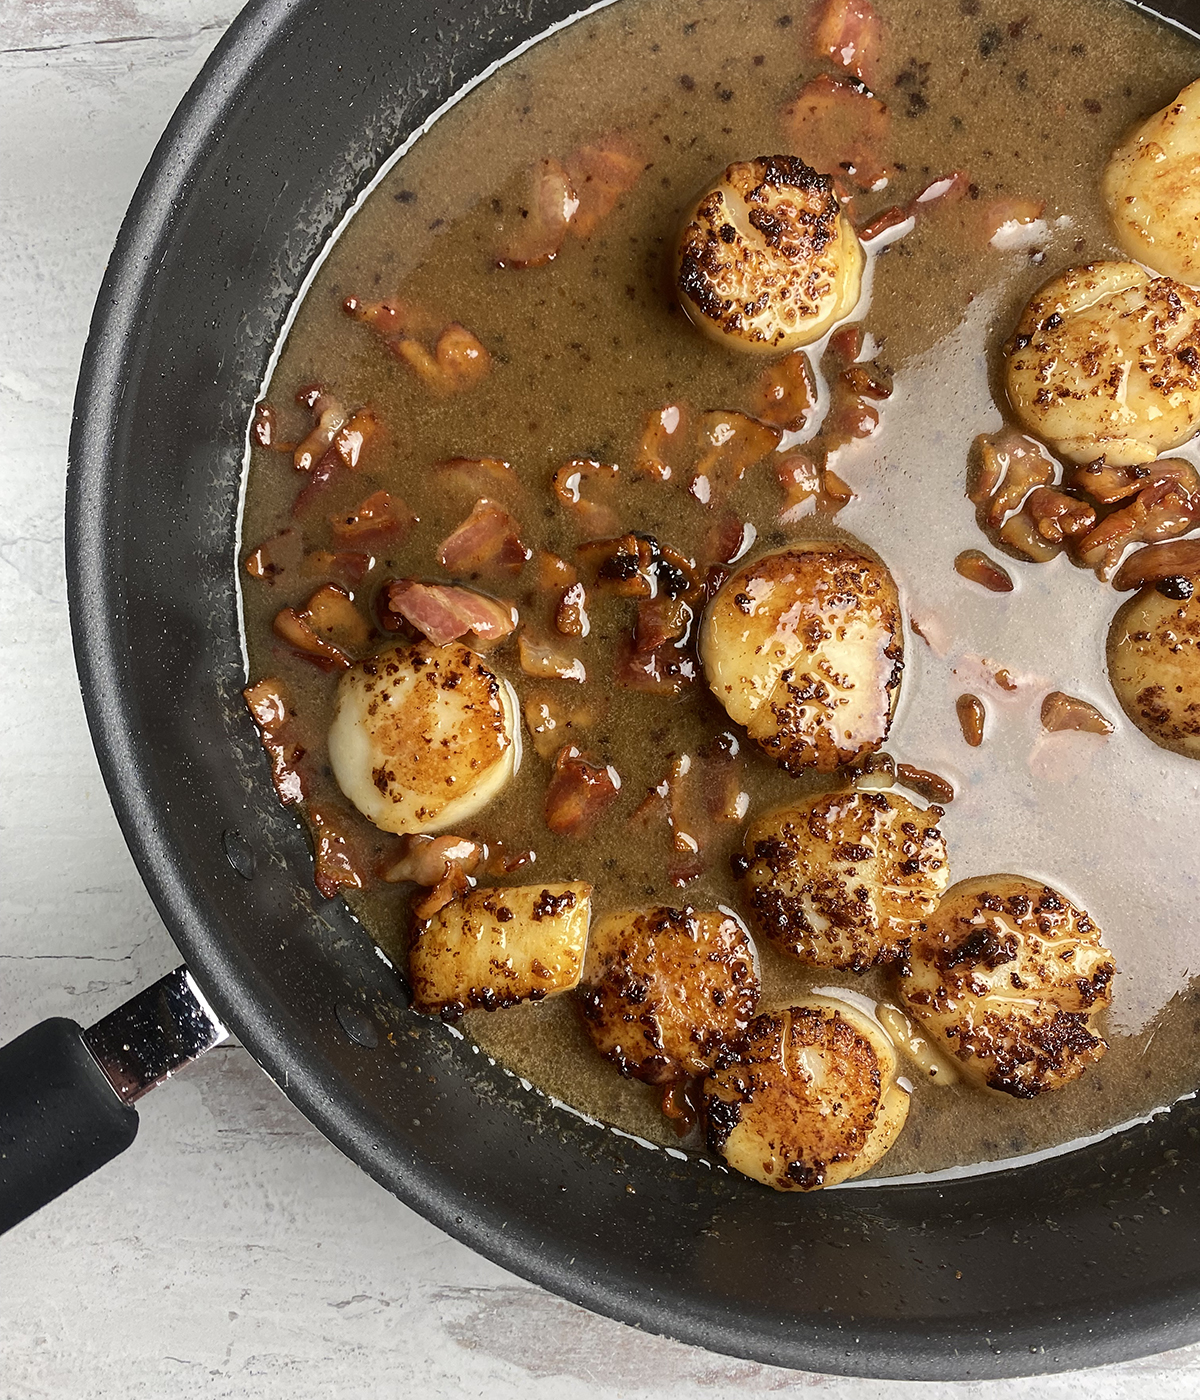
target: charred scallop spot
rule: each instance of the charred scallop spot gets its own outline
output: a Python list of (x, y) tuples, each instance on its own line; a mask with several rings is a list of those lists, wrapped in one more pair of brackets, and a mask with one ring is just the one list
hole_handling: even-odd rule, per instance
[(552, 894), (549, 890), (543, 889), (540, 896), (533, 906), (532, 916), (534, 920), (540, 921), (546, 918), (554, 918), (575, 907), (576, 899), (574, 892), (567, 890), (558, 895)]
[(711, 1151), (720, 1153), (741, 1119), (742, 1112), (740, 1103), (717, 1097), (711, 1097), (706, 1104), (706, 1142)]

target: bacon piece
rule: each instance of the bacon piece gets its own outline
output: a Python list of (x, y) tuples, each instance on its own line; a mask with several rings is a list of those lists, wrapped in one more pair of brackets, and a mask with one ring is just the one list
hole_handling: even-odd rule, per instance
[(439, 395), (446, 395), (471, 388), (489, 373), (491, 365), (490, 354), (475, 335), (461, 324), (452, 323), (443, 330), (437, 340), (432, 354), (421, 341), (407, 337), (389, 343), (394, 353), (415, 372), (427, 388)]
[(780, 524), (793, 524), (812, 514), (834, 515), (854, 498), (854, 492), (842, 478), (828, 466), (828, 451), (820, 436), (776, 461), (776, 476), (784, 495), (779, 516)]
[(1180, 482), (1169, 478), (1157, 481), (1141, 490), (1130, 504), (1112, 513), (1077, 542), (1078, 557), (1082, 563), (1095, 569), (1098, 577), (1106, 581), (1112, 577), (1129, 545), (1168, 540), (1187, 533), (1200, 521), (1200, 497), (1191, 496)]
[(869, 85), (873, 84), (882, 45), (882, 22), (870, 0), (826, 0), (816, 14), (811, 37), (811, 51), (816, 58), (832, 60)]
[(672, 477), (672, 467), (666, 459), (666, 450), (668, 446), (680, 441), (684, 435), (680, 430), (685, 420), (684, 410), (679, 404), (669, 404), (650, 414), (641, 437), (633, 469), (639, 475), (664, 482)]
[(1034, 489), (1026, 499), (1023, 508), (1041, 535), (1050, 542), (1061, 542), (1065, 538), (1089, 532), (1096, 523), (1096, 511), (1088, 504), (1064, 492), (1043, 486)]
[(1019, 510), (1007, 518), (996, 534), (998, 539), (1034, 562), (1046, 562), (1054, 558), (1062, 551), (1063, 544), (1049, 540), (1041, 533), (1026, 510)]
[(554, 694), (543, 692), (530, 696), (524, 703), (523, 710), (525, 721), (538, 754), (547, 761), (553, 758), (568, 738), (570, 731), (586, 729), (595, 723), (594, 709), (590, 703), (565, 701), (560, 693)]
[(1148, 584), (1157, 584), (1167, 579), (1188, 579), (1200, 573), (1200, 539), (1188, 539), (1152, 545), (1137, 551), (1123, 562), (1112, 580), (1114, 588), (1120, 591), (1138, 589)]
[(706, 505), (717, 504), (744, 476), (746, 471), (774, 451), (780, 440), (780, 431), (739, 412), (722, 410), (703, 413), (699, 424), (701, 453), (688, 488), (696, 499)]
[(896, 778), (897, 782), (922, 796), (932, 803), (947, 804), (953, 801), (955, 793), (953, 786), (948, 780), (933, 772), (917, 768), (909, 764), (899, 763), (896, 768)]
[(995, 434), (983, 434), (976, 438), (975, 445), (979, 458), (979, 469), (968, 496), (982, 510), (984, 523), (993, 529), (1001, 527), (1009, 513), (1019, 510), (1026, 497), (1035, 487), (1052, 485), (1057, 477), (1057, 464), (1041, 443), (1009, 427)]
[(565, 648), (561, 641), (540, 638), (531, 633), (529, 627), (524, 627), (518, 638), (518, 649), (521, 668), (526, 674), (543, 679), (551, 678), (579, 682), (586, 682), (587, 675), (584, 663)]
[(536, 557), (537, 578), (539, 588), (549, 591), (558, 588), (565, 589), (576, 583), (578, 576), (574, 566), (559, 556), (547, 550), (538, 550)]
[(735, 562), (746, 554), (753, 546), (757, 538), (757, 529), (751, 522), (745, 522), (732, 510), (725, 510), (714, 519), (707, 536), (703, 558), (723, 563)]
[(493, 647), (511, 634), (516, 624), (515, 609), (511, 606), (462, 587), (423, 583), (410, 579), (400, 579), (389, 583), (386, 590), (387, 605), (390, 611), (403, 617), (434, 645), (442, 646), (470, 634), (474, 642)]
[(326, 898), (332, 898), (345, 888), (362, 889), (364, 881), (355, 854), (345, 833), (342, 822), (329, 811), (313, 807), (308, 811), (314, 834), (314, 881), (319, 892)]
[(576, 582), (568, 587), (564, 592), (556, 610), (555, 619), (556, 630), (564, 636), (585, 637), (590, 633), (590, 622), (586, 609), (586, 593), (582, 584)]
[(696, 679), (696, 664), (690, 654), (669, 648), (647, 653), (636, 651), (631, 639), (624, 641), (619, 649), (614, 679), (619, 686), (625, 689), (666, 696), (674, 696)]
[[(1003, 195), (989, 200), (978, 209), (977, 219), (981, 242), (1002, 250), (1030, 245), (1031, 227), (1041, 219), (1045, 209), (1045, 201), (1021, 195)], [(1033, 229), (1035, 240), (1039, 230)]]
[(369, 409), (360, 409), (340, 428), (332, 439), (331, 446), (346, 467), (356, 471), (362, 451), (375, 435), (379, 426), (377, 416)]
[(337, 578), (352, 588), (357, 587), (365, 576), (375, 565), (375, 558), (366, 552), (313, 550), (304, 555), (301, 564), (301, 572), (308, 577)]
[(329, 517), (333, 534), (339, 542), (361, 546), (403, 542), (417, 522), (417, 517), (411, 512), (402, 499), (384, 490), (380, 490), (365, 498), (349, 515), (336, 515)]
[(476, 499), (483, 497), (496, 499), (513, 496), (521, 491), (521, 483), (511, 465), (506, 461), (496, 458), (466, 458), (458, 457), (437, 462), (432, 469), (439, 484), (461, 496)]
[(437, 555), (440, 565), (452, 572), (499, 571), (517, 574), (532, 555), (519, 538), (517, 521), (502, 507), (484, 497), (476, 502), (469, 517), (442, 542)]
[(349, 652), (364, 649), (369, 639), (369, 627), (349, 593), (336, 585), (328, 584), (317, 590), (308, 600), (300, 617), (321, 639)]
[(293, 518), (301, 518), (325, 492), (336, 478), (345, 470), (344, 464), (335, 450), (329, 448), (308, 475), (307, 480), (293, 502), (292, 513)]
[(577, 197), (577, 207), (568, 227), (570, 233), (581, 240), (588, 239), (625, 193), (634, 187), (646, 168), (644, 159), (625, 137), (615, 134), (604, 137), (599, 142), (578, 148), (566, 160), (566, 172)]
[(651, 598), (657, 593), (657, 565), (659, 557), (657, 542), (652, 537), (630, 533), (617, 538), (591, 541), (581, 546), (577, 554), (581, 563), (594, 572), (595, 586), (602, 591), (633, 598)]
[(617, 528), (619, 518), (613, 500), (619, 478), (619, 468), (612, 464), (605, 464), (589, 459), (573, 459), (555, 472), (552, 483), (554, 493), (559, 503), (567, 508), (588, 538), (608, 533)]
[(350, 415), (337, 400), (321, 391), (311, 405), (317, 421), (309, 433), (295, 448), (293, 458), (295, 468), (299, 471), (311, 471), (330, 447), (341, 428), (349, 421)]
[(280, 576), (294, 571), (300, 563), (303, 542), (299, 532), (291, 528), (287, 528), (277, 534), (265, 540), (247, 555), (244, 561), (244, 568), (250, 577), (263, 581), (272, 586)]
[(272, 628), (278, 637), (292, 647), (297, 654), (326, 671), (350, 668), (352, 660), (344, 651), (320, 637), (306, 618), (291, 608), (285, 608), (275, 615)]
[(682, 599), (662, 595), (652, 598), (639, 600), (634, 635), (634, 645), (636, 652), (647, 653), (655, 651), (668, 642), (678, 642), (688, 637), (693, 619), (693, 609)]
[(991, 592), (1005, 593), (1013, 591), (1013, 580), (1007, 571), (981, 551), (976, 549), (967, 549), (956, 556), (954, 563), (955, 571), (961, 576), (980, 585)]
[(822, 74), (808, 81), (781, 114), (788, 148), (822, 173), (847, 177), (863, 191), (883, 186), (890, 170), (883, 155), (890, 137), (891, 115), (885, 104), (869, 92)]
[(1101, 504), (1113, 504), (1137, 493), (1149, 485), (1166, 480), (1176, 481), (1191, 496), (1200, 495), (1200, 478), (1191, 463), (1182, 458), (1162, 459), (1146, 465), (1113, 467), (1100, 458), (1097, 462), (1075, 466), (1072, 471), (1069, 484), (1076, 489), (1084, 491)]
[(761, 375), (754, 404), (754, 414), (762, 422), (785, 431), (797, 431), (803, 428), (817, 400), (817, 388), (811, 362), (803, 350), (796, 350), (768, 366)]
[(282, 804), (290, 805), (303, 800), (305, 796), (304, 784), (298, 765), (307, 750), (289, 737), (288, 728), (295, 716), (282, 681), (268, 676), (243, 690), (243, 696), (260, 736), (260, 741), (271, 763), (272, 783)]
[(481, 844), (469, 839), (452, 835), (410, 835), (400, 837), (398, 853), (380, 866), (379, 876), (388, 883), (412, 882), (427, 888), (431, 892), (413, 903), (412, 912), (417, 919), (428, 918), (472, 887), (471, 877), (480, 865), (485, 849)]
[(422, 313), (412, 306), (394, 299), (387, 299), (376, 302), (364, 302), (352, 295), (345, 298), (342, 307), (344, 313), (367, 325), (385, 340), (392, 340), (407, 334), (430, 334), (438, 329), (437, 323), (426, 313)]
[(557, 160), (544, 157), (525, 176), (525, 186), (518, 195), (513, 216), (503, 221), (495, 258), (497, 267), (522, 269), (545, 265), (557, 256), (565, 239), (568, 227), (581, 204), (570, 174)]
[(1092, 704), (1060, 691), (1052, 691), (1044, 699), (1041, 707), (1040, 718), (1043, 728), (1052, 732), (1072, 730), (1088, 732), (1107, 736), (1114, 732), (1114, 726)]
[(621, 785), (620, 775), (611, 765), (603, 766), (585, 759), (574, 745), (566, 745), (559, 751), (545, 799), (545, 816), (547, 827), (556, 834), (580, 837), (585, 835), (597, 819), (618, 797)]

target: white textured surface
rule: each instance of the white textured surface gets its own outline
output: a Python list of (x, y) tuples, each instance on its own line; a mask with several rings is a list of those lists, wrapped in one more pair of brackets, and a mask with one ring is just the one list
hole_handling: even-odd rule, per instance
[[(716, 1357), (603, 1321), (515, 1279), (447, 1238), (377, 1188), (300, 1117), (239, 1048), (222, 1049), (143, 1103), (140, 1139), (120, 1160), (0, 1242), (0, 1397), (288, 1397), (551, 1397), (637, 1400), (700, 1394), (730, 1400), (807, 1391), (857, 1399), (1110, 1400), (1200, 1396), (1200, 1347), (1121, 1367), (1043, 1380), (961, 1386), (888, 1384), (799, 1375)], [(0, 1042), (45, 1015), (68, 1014), (87, 1024), (179, 961), (135, 873), (108, 806), (86, 733), (71, 657), (62, 563), (62, 503), (71, 396), (92, 303), (120, 218), (163, 124), (238, 6), (235, 0), (0, 0), (0, 571), (0, 888)]]

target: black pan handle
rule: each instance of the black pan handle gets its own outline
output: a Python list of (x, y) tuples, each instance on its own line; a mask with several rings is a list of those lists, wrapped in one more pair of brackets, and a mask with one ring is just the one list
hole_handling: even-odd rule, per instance
[(133, 1102), (229, 1035), (199, 991), (186, 968), (179, 968), (86, 1031), (71, 1019), (55, 1018), (39, 1023), (0, 1049), (0, 1234), (21, 1221), (109, 1161), (134, 1142), (139, 1121)]

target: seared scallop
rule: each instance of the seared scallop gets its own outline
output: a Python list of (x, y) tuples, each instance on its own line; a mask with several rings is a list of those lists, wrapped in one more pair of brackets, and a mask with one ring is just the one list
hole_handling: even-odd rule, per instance
[(1090, 463), (1103, 457), (1111, 467), (1145, 464), (1190, 439), (1200, 427), (1200, 298), (1193, 290), (1167, 277), (1156, 277), (1134, 263), (1104, 262), (1070, 269), (1046, 284), (1028, 304), (1005, 351), (1007, 395), (1022, 425), (1071, 462)]
[(846, 791), (821, 795), (801, 804), (766, 813), (750, 823), (745, 840), (745, 889), (755, 929), (786, 953), (814, 966), (861, 971), (903, 956), (911, 938), (933, 912), (949, 877), (945, 842), (937, 824), (941, 809), (925, 811), (895, 792)]
[(897, 1079), (897, 1056), (891, 1041), (878, 1023), (845, 1002), (815, 995), (783, 1011), (758, 1016), (704, 1084), (704, 1112), (708, 1145), (734, 1169), (778, 1190), (811, 1190), (853, 1178), (872, 1168), (893, 1144), (907, 1117), (910, 1093)]
[(375, 826), (393, 833), (436, 832), (459, 824), (479, 811), (500, 792), (515, 770), (520, 754), (520, 732), (515, 695), (477, 655), (458, 643), (442, 646), (425, 644), (387, 649), (345, 671), (339, 683), (328, 739), (329, 761), (342, 792)]
[(658, 907), (610, 914), (597, 921), (590, 935), (580, 994), (583, 1022), (595, 1046), (625, 1074), (655, 1084), (710, 1071), (720, 1047), (745, 1030), (758, 1002), (758, 979), (752, 945), (741, 921), (730, 912)]
[(792, 547), (743, 566), (728, 579), (707, 608), (698, 642), (709, 686), (728, 712), (770, 756), (793, 773), (812, 768), (828, 772), (877, 749), (887, 736), (898, 692), (903, 661), (903, 637), (897, 589), (887, 568), (842, 544), (819, 543)]
[(1186, 87), (1172, 103), (1137, 126), (1115, 150), (1104, 173), (1102, 187), (1120, 242), (1127, 254), (1164, 275), (1195, 285), (1200, 279), (1200, 80)]
[(1200, 759), (1200, 594), (1184, 600), (1169, 598), (1153, 587), (1144, 588), (1116, 614), (1108, 639), (1109, 674), (1115, 693), (1127, 715), (1155, 744)]
[(1033, 879), (1011, 875), (997, 875), (966, 880), (948, 891), (923, 932), (914, 938), (908, 965), (899, 985), (906, 1006), (935, 1044), (956, 1056), (960, 1070), (969, 1080), (1026, 1099), (1074, 1080), (1108, 1048), (1095, 1027), (1096, 1016), (1111, 1002), (1115, 963), (1094, 921), (1059, 892)]
[(590, 915), (591, 885), (572, 883), (476, 889), (453, 901), (417, 927), (408, 958), (414, 1008), (420, 1012), (453, 1016), (471, 1009), (497, 1010), (525, 1001), (535, 1001), (576, 987), (581, 974)]
[(834, 191), (832, 180), (792, 156), (773, 156), (732, 164), (693, 209), (680, 238), (675, 282), (685, 312), (703, 330), (731, 348), (773, 353), (790, 351), (819, 339), (837, 322), (850, 314), (859, 300), (864, 262), (863, 248)]

